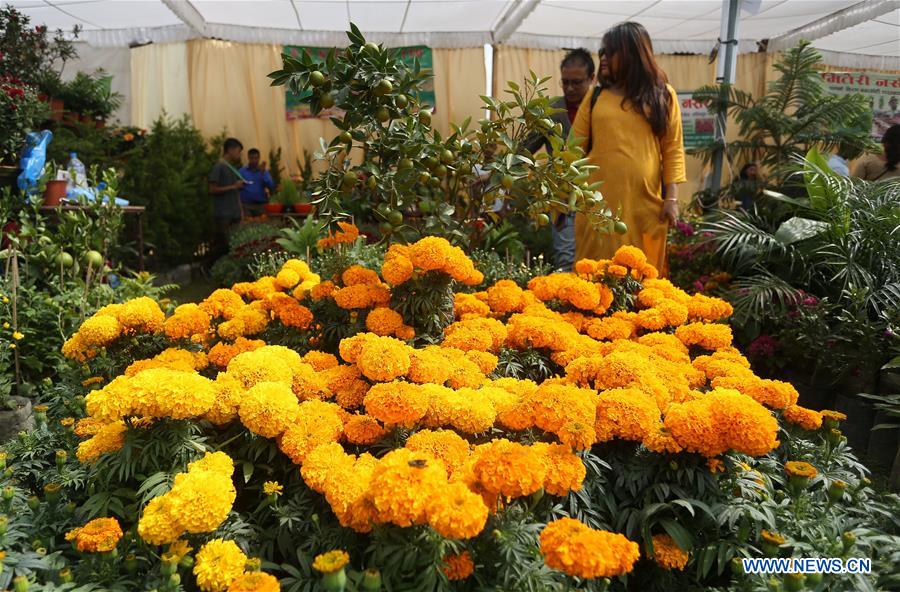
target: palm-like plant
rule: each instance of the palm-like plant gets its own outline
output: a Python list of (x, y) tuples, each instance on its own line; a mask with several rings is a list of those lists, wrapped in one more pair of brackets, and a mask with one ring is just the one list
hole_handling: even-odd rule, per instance
[(723, 211), (719, 217), (704, 224), (702, 228), (734, 275), (732, 298), (738, 323), (745, 325), (756, 320), (783, 318), (786, 311), (798, 305), (806, 294), (816, 295), (815, 301), (822, 302), (821, 331), (830, 339), (843, 340), (856, 357), (878, 357), (889, 352), (864, 351), (852, 343), (867, 334), (891, 334), (890, 328), (900, 322), (900, 207), (900, 182), (872, 183), (838, 176), (829, 169), (823, 156), (814, 148), (806, 158), (788, 168), (792, 177), (801, 179), (807, 196), (796, 198), (768, 190), (765, 212)]
[(798, 46), (787, 51), (775, 67), (781, 76), (769, 84), (766, 94), (757, 98), (730, 85), (714, 85), (702, 87), (695, 92), (694, 99), (707, 104), (710, 112), (718, 116), (731, 115), (739, 126), (740, 139), (724, 144), (714, 141), (690, 151), (708, 161), (717, 149), (724, 148), (729, 161), (758, 162), (775, 175), (776, 182), (783, 181), (787, 172), (785, 166), (814, 147), (825, 153), (841, 147), (851, 155), (875, 148), (871, 135), (872, 118), (868, 99), (862, 94), (831, 96), (824, 87), (817, 66), (821, 61), (821, 55), (807, 42), (801, 42)]

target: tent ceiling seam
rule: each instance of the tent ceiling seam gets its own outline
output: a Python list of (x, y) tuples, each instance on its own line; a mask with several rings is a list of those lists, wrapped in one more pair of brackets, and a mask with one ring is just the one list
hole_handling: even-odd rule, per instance
[(301, 31), (304, 30), (298, 7), (297, 8), (296, 0), (290, 0), (291, 5), (297, 21), (299, 27)]
[(407, 0), (406, 6), (404, 12), (404, 13), (399, 30), (400, 33), (404, 32), (406, 22), (410, 8), (412, 0)]
[(103, 28), (99, 25), (77, 16), (71, 13), (57, 5), (53, 3), (49, 0), (42, 0), (46, 5), (59, 11), (66, 15), (90, 26), (101, 29)]

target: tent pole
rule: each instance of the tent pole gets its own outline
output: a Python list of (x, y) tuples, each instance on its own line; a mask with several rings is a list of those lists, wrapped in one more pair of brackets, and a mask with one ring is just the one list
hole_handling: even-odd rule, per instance
[[(735, 81), (736, 64), (738, 51), (738, 43), (737, 34), (740, 14), (741, 0), (723, 0), (723, 12), (720, 39), (720, 51), (718, 55), (717, 76), (716, 82), (721, 85), (732, 86)], [(727, 113), (717, 116), (716, 123), (716, 139), (720, 142), (720, 146), (713, 155), (712, 163), (713, 167), (711, 185), (712, 190), (717, 191), (721, 187), (724, 158), (724, 150), (727, 122)]]

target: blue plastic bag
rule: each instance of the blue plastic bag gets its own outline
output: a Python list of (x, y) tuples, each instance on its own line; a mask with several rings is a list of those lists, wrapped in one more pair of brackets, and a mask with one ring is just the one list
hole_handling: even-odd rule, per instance
[(21, 172), (17, 180), (18, 187), (23, 193), (27, 193), (35, 189), (43, 173), (44, 166), (46, 162), (46, 148), (52, 139), (53, 135), (48, 129), (39, 133), (29, 132), (26, 137), (26, 144), (20, 162)]

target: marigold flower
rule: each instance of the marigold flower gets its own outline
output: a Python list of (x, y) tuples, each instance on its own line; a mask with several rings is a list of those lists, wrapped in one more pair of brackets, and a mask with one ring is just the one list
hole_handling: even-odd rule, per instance
[(447, 430), (421, 430), (410, 436), (405, 443), (406, 448), (415, 451), (426, 453), (443, 462), (448, 471), (452, 475), (454, 471), (464, 463), (469, 455), (469, 443), (454, 432)]
[(789, 461), (784, 464), (785, 472), (791, 477), (801, 477), (809, 479), (815, 478), (818, 474), (817, 469), (809, 463), (801, 461)]
[(472, 469), (478, 481), (488, 492), (497, 493), (509, 498), (529, 495), (542, 488), (545, 480), (547, 468), (539, 452), (528, 447), (505, 439), (497, 439), (479, 447), (478, 459)]
[(340, 550), (333, 550), (316, 556), (312, 565), (312, 568), (324, 574), (332, 573), (344, 568), (349, 562), (349, 555), (346, 551)]
[(428, 398), (419, 385), (401, 382), (375, 384), (365, 396), (364, 403), (367, 413), (386, 424), (411, 428), (424, 417), (428, 409)]
[(532, 445), (532, 450), (541, 454), (541, 458), (547, 468), (544, 483), (544, 490), (551, 495), (563, 497), (574, 491), (579, 491), (586, 475), (586, 468), (580, 457), (574, 454), (568, 446), (539, 442)]
[(188, 339), (197, 336), (204, 338), (210, 329), (210, 324), (211, 320), (210, 315), (196, 304), (188, 303), (179, 306), (175, 309), (174, 314), (165, 321), (164, 326), (165, 333), (171, 340)]
[(281, 588), (278, 579), (268, 573), (258, 572), (247, 572), (237, 577), (228, 587), (227, 592), (280, 592)]
[(356, 414), (351, 416), (345, 421), (343, 430), (345, 439), (352, 444), (370, 446), (376, 443), (386, 436), (388, 433), (374, 417)]
[(97, 518), (80, 527), (69, 531), (65, 536), (67, 541), (74, 541), (76, 547), (79, 552), (95, 553), (112, 551), (124, 534), (116, 518)]
[(637, 269), (643, 268), (647, 263), (647, 258), (641, 249), (633, 246), (625, 245), (618, 248), (613, 256), (612, 263), (625, 266), (630, 268)]
[(594, 429), (598, 441), (602, 442), (615, 438), (642, 442), (659, 422), (660, 416), (660, 411), (655, 401), (639, 390), (631, 388), (609, 390), (601, 393), (598, 399), (596, 421)]
[(426, 520), (426, 511), (430, 501), (440, 488), (446, 486), (447, 476), (443, 464), (427, 454), (406, 449), (396, 449), (383, 456), (374, 468), (369, 488), (369, 495), (376, 512), (375, 517), (378, 522), (395, 524), (402, 527), (407, 527), (413, 524), (423, 524)]
[(339, 413), (340, 408), (336, 404), (315, 400), (311, 400), (300, 403), (296, 421), (290, 424), (278, 440), (279, 448), (296, 464), (302, 465), (307, 455), (318, 446), (338, 441), (343, 433), (343, 422)]
[(541, 552), (547, 566), (573, 576), (588, 579), (622, 575), (631, 571), (635, 562), (639, 557), (639, 546), (621, 534), (591, 529), (577, 520), (569, 518), (562, 518), (547, 524), (540, 536)]
[(806, 430), (812, 431), (817, 430), (822, 426), (823, 418), (821, 412), (805, 408), (795, 404), (790, 405), (785, 408), (782, 416), (787, 422), (801, 427)]
[(263, 493), (266, 495), (278, 496), (282, 495), (283, 491), (283, 485), (276, 481), (266, 481), (263, 485)]
[(371, 332), (379, 336), (390, 336), (395, 334), (400, 328), (404, 326), (404, 321), (402, 315), (387, 307), (378, 307), (369, 312), (366, 318), (366, 328)]
[(489, 513), (489, 509), (480, 495), (473, 493), (463, 482), (454, 482), (440, 488), (428, 502), (426, 509), (428, 524), (443, 537), (450, 539), (466, 539), (476, 537), (483, 529)]
[(450, 581), (459, 581), (467, 579), (474, 571), (474, 563), (468, 550), (461, 553), (445, 556), (442, 560), (442, 571)]
[(689, 559), (689, 555), (686, 551), (682, 550), (668, 534), (658, 534), (652, 536), (653, 548), (653, 558), (655, 562), (663, 568), (669, 570), (683, 570)]
[(244, 306), (244, 302), (240, 295), (229, 289), (217, 289), (199, 304), (200, 309), (212, 318), (222, 318), (226, 320), (232, 319), (240, 310)]
[(229, 586), (243, 574), (248, 559), (233, 540), (213, 539), (205, 544), (196, 555), (193, 571), (199, 588), (204, 592), (227, 592)]
[[(119, 451), (124, 446), (125, 440), (124, 435), (126, 428), (124, 421), (115, 421), (110, 423), (100, 426), (91, 438), (79, 444), (76, 454), (79, 461), (83, 463), (89, 463), (94, 461), (102, 455), (111, 452)], [(78, 434), (78, 428), (75, 433)]]
[(677, 328), (675, 334), (686, 346), (699, 346), (709, 350), (715, 350), (722, 349), (731, 345), (732, 341), (732, 335), (731, 328), (727, 325), (714, 323), (710, 324), (704, 323), (691, 323)]
[(364, 376), (371, 380), (381, 382), (388, 382), (403, 376), (409, 371), (411, 362), (409, 353), (410, 349), (405, 343), (394, 338), (372, 336), (363, 342), (356, 360), (356, 364)]

